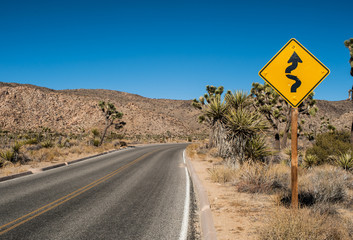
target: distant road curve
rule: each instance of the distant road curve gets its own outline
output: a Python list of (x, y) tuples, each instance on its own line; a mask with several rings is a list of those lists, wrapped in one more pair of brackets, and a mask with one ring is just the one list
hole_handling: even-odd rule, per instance
[(188, 144), (162, 144), (160, 145), (149, 145), (112, 153), (74, 164), (40, 173), (11, 180), (0, 183), (0, 239), (125, 239), (135, 240), (140, 239), (156, 240), (161, 239), (185, 239), (190, 233), (190, 219), (184, 215), (189, 213), (190, 189), (189, 177), (183, 161), (183, 151)]

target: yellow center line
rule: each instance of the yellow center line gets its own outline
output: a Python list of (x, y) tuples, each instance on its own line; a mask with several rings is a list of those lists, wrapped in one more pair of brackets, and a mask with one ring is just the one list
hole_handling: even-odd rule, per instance
[[(0, 231), (0, 235), (1, 235), (9, 231), (42, 214), (68, 201), (76, 197), (98, 185), (104, 182), (110, 178), (124, 170), (132, 165), (133, 165), (140, 161), (146, 157), (159, 150), (155, 150), (155, 151), (147, 153), (131, 162), (123, 166), (104, 176), (75, 191), (60, 198), (27, 214), (8, 223), (4, 225), (0, 226), (0, 230), (3, 229), (5, 230)], [(13, 225), (7, 228), (5, 228), (10, 225)]]

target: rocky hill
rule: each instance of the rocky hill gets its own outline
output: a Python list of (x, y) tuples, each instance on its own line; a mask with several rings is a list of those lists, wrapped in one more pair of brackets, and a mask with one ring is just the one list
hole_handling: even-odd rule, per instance
[(84, 89), (70, 90), (53, 90), (26, 84), (6, 83), (0, 82), (0, 129), (13, 131), (16, 130), (34, 130), (41, 126), (49, 128), (60, 132), (79, 132), (83, 129), (88, 130), (95, 128), (102, 129), (104, 122), (104, 118), (98, 106), (99, 100), (109, 101), (115, 104), (118, 110), (124, 113), (123, 119), (127, 124), (122, 131), (126, 134), (131, 135), (139, 134), (144, 135), (148, 134), (153, 135), (182, 135), (199, 134), (205, 132), (205, 127), (201, 125), (197, 122), (198, 111), (191, 106), (191, 101), (159, 99), (151, 99), (136, 95), (117, 91), (107, 90), (88, 90)]
[[(148, 134), (153, 135), (186, 135), (207, 133), (206, 127), (197, 122), (197, 118), (199, 111), (191, 106), (191, 101), (183, 100), (151, 99), (136, 95), (117, 91), (107, 90), (89, 90), (85, 89), (67, 90), (53, 90), (37, 86), (12, 83), (6, 83), (0, 82), (0, 129), (12, 131), (25, 130), (34, 130), (41, 126), (46, 127), (61, 132), (79, 132), (83, 129), (88, 130), (95, 128), (101, 129), (104, 123), (104, 119), (97, 104), (100, 100), (109, 101), (115, 104), (118, 110), (124, 113), (124, 120), (127, 124), (122, 131), (128, 135), (144, 135)], [(332, 101), (318, 100), (317, 103), (319, 110), (316, 117), (310, 120), (306, 119), (309, 124), (304, 124), (306, 129), (310, 124), (318, 128), (322, 122), (321, 118), (330, 119), (330, 123), (338, 129), (350, 129), (353, 115), (353, 102), (344, 100), (342, 101)]]

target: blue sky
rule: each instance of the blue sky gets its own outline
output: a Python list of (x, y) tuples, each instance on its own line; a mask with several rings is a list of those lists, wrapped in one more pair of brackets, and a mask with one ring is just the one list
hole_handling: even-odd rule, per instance
[(341, 100), (348, 98), (348, 91), (353, 84), (353, 79), (349, 74), (349, 51), (344, 46), (343, 41), (353, 37), (353, 1), (232, 1), (228, 0), (202, 1), (138, 1), (130, 0), (122, 1), (92, 0), (78, 1), (54, 0), (36, 1), (0, 0), (0, 81), (8, 82), (27, 83), (55, 89), (74, 89), (78, 88), (109, 89), (133, 93), (152, 98), (192, 99), (204, 94), (206, 85), (223, 85), (225, 89), (250, 91), (252, 82), (264, 82), (257, 74), (261, 69), (291, 38), (295, 38), (331, 70), (330, 75), (315, 89), (316, 99)]

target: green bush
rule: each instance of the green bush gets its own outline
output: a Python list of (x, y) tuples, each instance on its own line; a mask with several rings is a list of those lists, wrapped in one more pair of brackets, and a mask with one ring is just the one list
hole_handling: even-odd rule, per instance
[(91, 131), (94, 137), (98, 137), (100, 134), (99, 130), (97, 129), (92, 129)]
[(100, 143), (100, 140), (96, 139), (94, 139), (93, 142), (93, 146), (98, 147), (99, 147)]
[(26, 139), (25, 144), (34, 145), (39, 143), (39, 142), (37, 138), (32, 138), (27, 140)]
[(15, 154), (19, 154), (20, 150), (21, 146), (22, 148), (23, 143), (19, 142), (16, 142), (12, 147), (12, 149), (14, 153)]
[(43, 142), (42, 141), (41, 146), (44, 148), (50, 148), (54, 146), (53, 142), (51, 140), (47, 140)]
[(0, 158), (6, 161), (8, 161), (12, 162), (14, 158), (14, 152), (10, 150), (7, 150), (3, 152), (0, 152)]
[(317, 164), (332, 163), (332, 159), (331, 156), (338, 156), (342, 153), (346, 153), (351, 149), (351, 145), (349, 141), (350, 137), (350, 133), (345, 131), (336, 131), (332, 132), (323, 133), (318, 135), (315, 144), (311, 148), (307, 149), (306, 155), (315, 155), (317, 158)]

